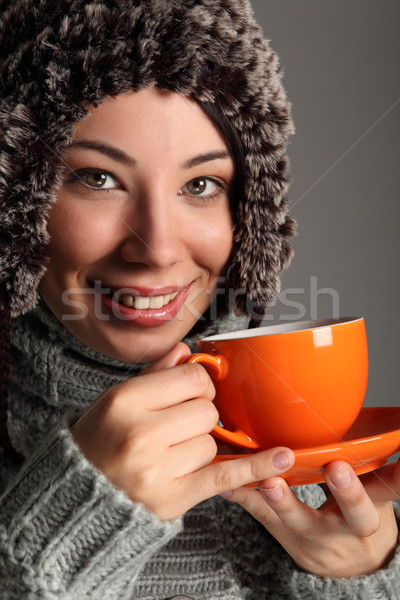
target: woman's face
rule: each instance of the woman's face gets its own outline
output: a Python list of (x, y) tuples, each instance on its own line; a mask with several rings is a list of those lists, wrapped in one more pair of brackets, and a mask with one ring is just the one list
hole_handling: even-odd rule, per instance
[(224, 273), (232, 246), (232, 226), (229, 202), (235, 167), (221, 133), (195, 102), (174, 93), (148, 88), (107, 99), (96, 108), (91, 109), (87, 118), (76, 125), (73, 141), (62, 159), (65, 166), (64, 178), (50, 215), (48, 226), (51, 239), (48, 249), (49, 265), (41, 284), (41, 293), (48, 306), (69, 331), (88, 346), (102, 353), (125, 361), (146, 362), (159, 358), (185, 336), (209, 305), (214, 295), (218, 277)]

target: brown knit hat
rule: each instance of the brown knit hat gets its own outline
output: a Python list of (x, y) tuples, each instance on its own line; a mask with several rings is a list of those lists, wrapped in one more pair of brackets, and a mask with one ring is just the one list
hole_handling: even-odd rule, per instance
[(0, 64), (0, 332), (2, 339), (0, 354), (0, 396), (5, 397), (9, 358), (8, 337), (9, 319), (33, 308), (38, 303), (38, 285), (45, 270), (44, 251), (48, 240), (46, 221), (62, 171), (59, 158), (71, 140), (73, 123), (84, 118), (87, 103), (98, 105), (105, 97), (153, 85), (194, 98), (201, 103), (216, 105), (221, 113), (230, 120), (242, 143), (245, 163), (244, 191), (234, 216), (235, 230), (230, 272), (230, 287), (245, 293), (236, 297), (237, 312), (249, 313), (249, 305), (260, 314), (279, 292), (279, 275), (290, 259), (291, 249), (287, 239), (293, 233), (293, 221), (287, 214), (287, 172), (286, 143), (292, 129), (289, 106), (282, 85), (277, 57), (263, 38), (247, 0), (0, 0), (0, 56), (4, 57)]

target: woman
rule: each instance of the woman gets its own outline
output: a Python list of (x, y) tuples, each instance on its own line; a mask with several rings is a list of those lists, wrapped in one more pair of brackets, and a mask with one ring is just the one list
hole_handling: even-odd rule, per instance
[[(391, 501), (399, 497), (400, 468), (393, 465), (360, 481), (346, 463), (330, 463), (325, 472), (330, 495), (326, 503), (318, 486), (299, 488), (295, 495), (279, 476), (293, 464), (293, 453), (288, 448), (276, 448), (218, 465), (211, 464), (217, 449), (210, 432), (218, 420), (212, 383), (202, 366), (178, 364), (206, 333), (245, 328), (247, 320), (227, 313), (231, 303), (255, 325), (278, 290), (278, 277), (291, 255), (287, 239), (293, 228), (284, 197), (287, 185), (285, 148), (292, 126), (276, 60), (252, 18), (249, 5), (242, 0), (198, 1), (116, 0), (103, 3), (72, 0), (61, 3), (23, 0), (2, 5), (2, 118), (2, 232), (1, 293), (4, 331), (11, 312), (11, 366), (1, 519), (0, 564), (4, 598), (346, 598), (398, 598), (399, 587), (398, 529)], [(260, 492), (242, 487), (260, 480)], [(4, 341), (5, 367), (10, 362)]]

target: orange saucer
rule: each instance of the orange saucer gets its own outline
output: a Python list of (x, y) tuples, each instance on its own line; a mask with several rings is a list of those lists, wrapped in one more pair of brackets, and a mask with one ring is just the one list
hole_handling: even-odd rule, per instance
[[(336, 443), (317, 447), (295, 450), (296, 460), (294, 466), (281, 476), (292, 486), (324, 482), (324, 467), (330, 462), (337, 460), (343, 460), (351, 464), (357, 475), (372, 471), (384, 465), (390, 456), (400, 450), (400, 407), (367, 407), (362, 409), (356, 421), (342, 439)], [(252, 452), (243, 453), (243, 448), (238, 448), (224, 444), (223, 449), (224, 454), (217, 454), (213, 463), (240, 458)], [(256, 482), (247, 487), (259, 487)]]

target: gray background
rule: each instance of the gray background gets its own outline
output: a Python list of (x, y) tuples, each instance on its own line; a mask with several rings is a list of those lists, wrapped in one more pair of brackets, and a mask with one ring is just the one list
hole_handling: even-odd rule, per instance
[(399, 406), (399, 278), (398, 269), (399, 235), (400, 78), (399, 74), (400, 40), (400, 0), (251, 0), (255, 16), (280, 58), (284, 73), (284, 84), (292, 105), (296, 131), (289, 148), (293, 182), (290, 189), (291, 212), (298, 222), (298, 235), (294, 243), (295, 258), (282, 280), (282, 294), (275, 307), (271, 308), (266, 324), (282, 321), (338, 316), (362, 315), (366, 321), (370, 362), (369, 380), (365, 406)]

